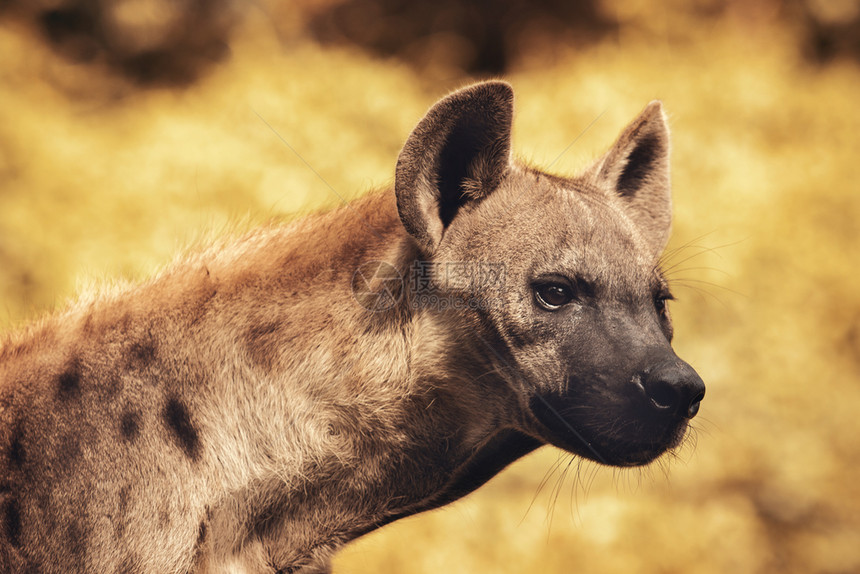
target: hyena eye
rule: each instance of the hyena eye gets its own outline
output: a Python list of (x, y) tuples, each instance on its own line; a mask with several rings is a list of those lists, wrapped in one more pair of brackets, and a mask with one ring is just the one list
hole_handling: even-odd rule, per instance
[(655, 307), (658, 313), (661, 317), (665, 317), (667, 313), (667, 301), (674, 299), (674, 298), (671, 294), (667, 294), (663, 293), (665, 294), (660, 294), (655, 297), (654, 302)]
[(559, 283), (542, 283), (534, 287), (535, 300), (539, 306), (547, 310), (552, 311), (556, 310), (570, 302), (574, 297), (574, 293), (570, 286)]

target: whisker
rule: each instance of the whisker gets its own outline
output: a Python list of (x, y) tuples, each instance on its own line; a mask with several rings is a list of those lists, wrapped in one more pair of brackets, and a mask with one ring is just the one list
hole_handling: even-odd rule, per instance
[(664, 269), (663, 275), (668, 278), (670, 278), (674, 275), (678, 273), (682, 273), (690, 271), (710, 271), (723, 274), (723, 275), (731, 277), (733, 275), (727, 271), (715, 267), (707, 266), (698, 266), (694, 267), (687, 267), (679, 269), (674, 269), (674, 268), (670, 271)]
[(724, 290), (749, 300), (749, 296), (739, 291), (730, 288), (720, 284), (705, 280), (689, 278), (683, 278), (681, 279), (675, 279), (671, 281), (674, 283), (678, 283), (680, 284), (692, 282), (695, 283), (699, 283)]
[(523, 516), (520, 521), (521, 525), (536, 502), (539, 495), (551, 478), (558, 470), (567, 453), (560, 451), (556, 460), (545, 473), (534, 494)]
[(671, 282), (673, 286), (679, 286), (685, 289), (688, 289), (703, 297), (708, 296), (712, 298), (724, 308), (729, 310), (730, 306), (726, 302), (715, 294), (697, 285), (686, 284), (684, 280), (675, 279)]
[(706, 426), (709, 426), (715, 430), (719, 430), (719, 425), (713, 421), (706, 417), (699, 414), (696, 418), (695, 427), (698, 431), (711, 436), (712, 434), (710, 429), (706, 428)]
[(703, 247), (697, 244), (706, 238), (715, 234), (718, 230), (716, 229), (693, 238), (681, 245), (665, 251), (661, 259), (667, 259), (684, 250), (694, 247)]
[[(718, 250), (734, 246), (747, 241), (747, 238), (712, 247), (698, 245), (684, 246), (680, 248), (666, 252), (660, 259), (659, 265), (664, 273), (669, 272), (676, 268), (680, 265), (694, 258), (708, 253), (712, 253), (718, 257), (722, 257)], [(696, 252), (678, 261), (674, 262), (670, 265), (666, 265), (674, 256), (682, 250), (687, 249), (699, 249)]]
[(555, 482), (550, 492), (550, 495), (548, 503), (549, 505), (547, 515), (547, 541), (549, 541), (549, 537), (551, 530), (558, 498), (561, 490), (566, 472), (566, 466), (559, 475)]

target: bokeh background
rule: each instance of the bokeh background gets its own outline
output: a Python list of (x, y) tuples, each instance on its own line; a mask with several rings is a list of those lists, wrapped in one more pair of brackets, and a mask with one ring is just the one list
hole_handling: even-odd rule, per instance
[(581, 462), (547, 447), (520, 461), (473, 495), (447, 508), (398, 522), (349, 545), (335, 561), (336, 573), (613, 572), (709, 572), (850, 573), (860, 571), (860, 274), (857, 270), (860, 224), (860, 0), (697, 0), (476, 1), (340, 0), (0, 0), (0, 329), (7, 330), (62, 305), (85, 283), (144, 278), (198, 238), (331, 206), (392, 181), (395, 157), (412, 126), (437, 97), (476, 78), (505, 77), (517, 92), (514, 147), (524, 160), (572, 174), (608, 147), (622, 127), (652, 98), (663, 99), (673, 127), (675, 230), (667, 260), (675, 290), (676, 349), (703, 374), (709, 389), (690, 441), (674, 456), (643, 470), (615, 470)]

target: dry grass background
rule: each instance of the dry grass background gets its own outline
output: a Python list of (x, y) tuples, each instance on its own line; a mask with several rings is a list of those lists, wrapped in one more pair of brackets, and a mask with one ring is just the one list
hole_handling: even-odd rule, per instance
[[(682, 10), (678, 1), (657, 10), (638, 0), (614, 0), (601, 3), (621, 23), (615, 32), (588, 46), (532, 35), (504, 74), (518, 93), (514, 148), (529, 162), (572, 173), (608, 146), (623, 126), (652, 98), (663, 98), (673, 128), (675, 231), (668, 256), (679, 301), (673, 304), (679, 354), (698, 369), (709, 387), (692, 441), (673, 458), (646, 469), (618, 471), (582, 462), (547, 447), (515, 464), (478, 492), (448, 508), (404, 520), (351, 544), (334, 563), (337, 573), (524, 572), (717, 572), (846, 573), (860, 571), (860, 428), (860, 274), (857, 270), (860, 223), (860, 68), (855, 61), (838, 59), (820, 66), (803, 59), (798, 29), (764, 10), (726, 11), (717, 19)], [(141, 87), (99, 68), (58, 57), (35, 36), (25, 17), (0, 20), (0, 325), (7, 329), (64, 304), (84, 281), (143, 278), (196, 237), (333, 205), (373, 187), (390, 184), (397, 151), (411, 128), (435, 98), (471, 79), (443, 65), (422, 68), (343, 47), (322, 46), (303, 32), (303, 12), (271, 1), (249, 7), (229, 38), (229, 55), (187, 87)]]

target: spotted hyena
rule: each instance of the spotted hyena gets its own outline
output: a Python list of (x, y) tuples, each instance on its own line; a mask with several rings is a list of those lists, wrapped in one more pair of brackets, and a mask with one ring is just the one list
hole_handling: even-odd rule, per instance
[(604, 156), (575, 179), (551, 175), (511, 159), (512, 89), (495, 80), (466, 87), (439, 101), (410, 134), (397, 161), (394, 188), (286, 226), (269, 227), (186, 257), (146, 283), (80, 303), (7, 338), (0, 348), (0, 569), (4, 572), (182, 573), (189, 572), (323, 572), (334, 550), (352, 539), (399, 518), (446, 504), (472, 491), (516, 459), (546, 443), (610, 466), (643, 466), (679, 444), (705, 393), (701, 379), (671, 348), (672, 329), (666, 305), (671, 296), (658, 262), (670, 229), (669, 138), (661, 103), (649, 103)]

